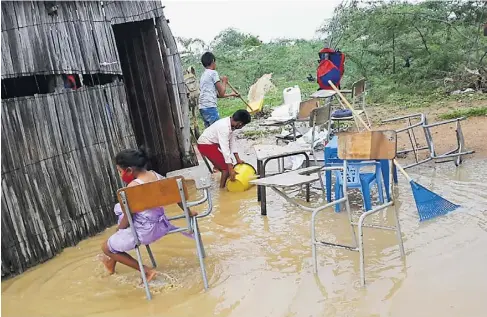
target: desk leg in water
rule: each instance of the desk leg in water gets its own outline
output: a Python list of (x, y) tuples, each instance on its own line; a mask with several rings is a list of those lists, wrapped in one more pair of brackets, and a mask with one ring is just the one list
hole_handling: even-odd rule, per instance
[(266, 188), (265, 186), (261, 186), (262, 193), (261, 194), (261, 214), (262, 216), (266, 216), (267, 215), (266, 204)]
[[(257, 161), (257, 173), (262, 179), (262, 161), (258, 160)], [(261, 200), (261, 188), (263, 187), (258, 185), (257, 188), (257, 201), (260, 202)]]
[[(306, 187), (306, 201), (309, 202), (310, 200), (310, 184), (307, 184)], [(310, 162), (308, 154), (304, 153), (304, 155), (306, 159), (306, 167), (310, 167)]]
[[(264, 216), (268, 215), (267, 214), (266, 205), (266, 187), (264, 186), (260, 186), (261, 188), (259, 192), (260, 192), (261, 211), (261, 215)], [(264, 178), (265, 176), (265, 168), (267, 161), (263, 161), (265, 162), (261, 162), (260, 178)]]

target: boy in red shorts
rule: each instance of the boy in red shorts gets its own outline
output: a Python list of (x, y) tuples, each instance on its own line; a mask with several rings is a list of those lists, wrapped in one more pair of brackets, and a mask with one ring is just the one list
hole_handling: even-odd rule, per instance
[(220, 187), (224, 188), (227, 180), (230, 176), (230, 180), (235, 180), (236, 173), (233, 167), (233, 160), (232, 155), (235, 157), (237, 164), (243, 163), (237, 152), (234, 131), (242, 128), (252, 120), (249, 112), (245, 110), (238, 110), (230, 117), (223, 118), (217, 121), (207, 128), (198, 139), (198, 149), (202, 155), (209, 159), (216, 168), (221, 171)]

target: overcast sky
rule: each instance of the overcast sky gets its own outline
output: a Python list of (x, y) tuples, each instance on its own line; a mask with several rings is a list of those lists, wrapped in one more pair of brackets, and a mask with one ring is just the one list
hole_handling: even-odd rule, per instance
[(174, 36), (188, 38), (199, 38), (208, 43), (221, 31), (230, 27), (236, 28), (243, 32), (258, 35), (261, 40), (266, 41), (277, 38), (298, 38), (311, 39), (316, 36), (315, 30), (322, 24), (324, 20), (331, 17), (334, 9), (342, 0), (325, 0), (317, 1), (303, 0), (287, 1), (265, 0), (258, 1), (252, 0), (210, 0), (163, 0), (165, 16), (170, 20), (170, 26)]

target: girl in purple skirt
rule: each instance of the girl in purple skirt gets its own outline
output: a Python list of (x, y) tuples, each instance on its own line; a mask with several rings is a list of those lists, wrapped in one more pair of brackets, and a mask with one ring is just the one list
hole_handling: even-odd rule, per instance
[[(117, 261), (134, 269), (139, 270), (138, 261), (131, 256), (127, 252), (134, 249), (136, 245), (135, 240), (129, 227), (129, 223), (125, 213), (123, 213), (119, 204), (117, 204), (114, 210), (118, 217), (118, 231), (102, 244), (102, 249), (106, 256), (102, 260), (106, 268), (111, 275), (115, 272), (115, 268)], [(137, 150), (131, 149), (121, 151), (115, 158), (118, 172), (120, 173), (122, 180), (126, 183), (128, 187), (134, 186), (163, 179), (163, 177), (154, 171), (147, 170), (147, 166), (149, 159), (147, 152), (143, 147)], [(161, 205), (160, 207), (149, 209), (132, 215), (133, 224), (141, 244), (149, 244), (159, 239), (176, 227), (170, 223), (165, 214), (164, 209)], [(144, 266), (148, 282), (156, 276), (156, 270)], [(191, 217), (197, 214), (190, 211)]]

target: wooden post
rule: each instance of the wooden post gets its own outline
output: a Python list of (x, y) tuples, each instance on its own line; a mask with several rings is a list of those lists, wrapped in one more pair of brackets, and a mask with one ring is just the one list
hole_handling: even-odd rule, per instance
[(172, 79), (176, 84), (179, 97), (179, 105), (177, 105), (181, 110), (182, 122), (180, 122), (182, 138), (183, 154), (183, 163), (186, 166), (193, 166), (197, 164), (196, 157), (191, 152), (190, 118), (188, 100), (186, 88), (183, 75), (183, 71), (181, 59), (178, 51), (176, 42), (162, 12), (160, 17), (156, 18), (156, 25), (159, 38), (165, 45), (168, 50), (167, 52), (169, 59), (169, 66), (173, 65), (175, 74), (175, 78)]
[(169, 68), (171, 77), (171, 83), (173, 87), (173, 91), (174, 97), (176, 104), (176, 110), (179, 122), (180, 122), (180, 128), (183, 129), (185, 128), (184, 121), (182, 115), (181, 106), (180, 108), (181, 101), (179, 95), (179, 91), (178, 86), (176, 81), (177, 79), (175, 68), (174, 54), (171, 54), (171, 50), (168, 48), (166, 48), (166, 52), (168, 59)]

